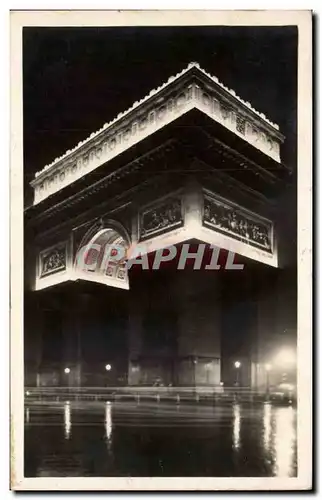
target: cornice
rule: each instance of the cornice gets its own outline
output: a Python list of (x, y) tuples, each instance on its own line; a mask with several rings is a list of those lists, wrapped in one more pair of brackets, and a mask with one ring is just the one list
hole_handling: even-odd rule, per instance
[(132, 172), (136, 172), (147, 164), (160, 158), (173, 150), (177, 142), (175, 139), (171, 138), (161, 144), (135, 158), (118, 169), (106, 175), (102, 178), (74, 193), (58, 202), (53, 203), (47, 206), (45, 210), (39, 211), (36, 206), (31, 208), (37, 210), (38, 214), (32, 216), (33, 224), (40, 220), (53, 216), (65, 209), (70, 208), (78, 204), (105, 189), (110, 185), (121, 179)]
[(275, 160), (279, 162), (279, 146), (284, 139), (277, 126), (268, 120), (265, 115), (253, 109), (250, 103), (244, 101), (236, 95), (234, 91), (224, 86), (216, 77), (212, 76), (205, 71), (196, 63), (190, 63), (185, 69), (151, 92), (141, 100), (134, 103), (132, 107), (119, 115), (112, 121), (103, 125), (101, 129), (93, 133), (86, 139), (38, 172), (34, 180), (30, 183), (35, 192), (34, 205), (100, 166), (127, 149), (192, 109), (197, 108), (256, 147)]

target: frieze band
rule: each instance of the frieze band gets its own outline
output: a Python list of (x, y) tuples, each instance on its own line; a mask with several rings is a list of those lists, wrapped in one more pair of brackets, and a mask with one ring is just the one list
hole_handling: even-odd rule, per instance
[(202, 90), (200, 87), (196, 86), (196, 98), (204, 107), (208, 109), (215, 118), (236, 132), (242, 135), (246, 140), (260, 149), (266, 154), (279, 161), (279, 143), (271, 138), (268, 134), (249, 121), (246, 120), (237, 110), (233, 109), (228, 105), (220, 101), (216, 98)]
[(166, 232), (183, 225), (183, 219), (181, 207), (181, 199), (179, 198), (172, 199), (167, 201), (140, 214), (140, 238), (145, 239), (157, 233)]
[(204, 209), (203, 220), (205, 225), (209, 225), (219, 231), (248, 244), (272, 253), (272, 226), (269, 222), (265, 223), (261, 220), (254, 218), (241, 209), (236, 208), (210, 197), (205, 197), (204, 202)]
[(45, 190), (50, 189), (54, 184), (63, 183), (68, 175), (76, 175), (76, 173), (85, 169), (91, 164), (102, 159), (106, 160), (106, 157), (113, 154), (114, 150), (122, 144), (129, 142), (130, 139), (138, 134), (143, 132), (148, 128), (163, 120), (168, 113), (175, 113), (181, 110), (182, 106), (186, 105), (193, 97), (193, 87), (192, 85), (187, 88), (182, 90), (178, 95), (169, 99), (157, 109), (153, 109), (140, 119), (136, 118), (126, 126), (116, 131), (109, 137), (102, 140), (87, 152), (82, 154), (72, 162), (64, 166), (64, 169), (59, 172), (54, 173), (48, 177), (35, 188), (41, 197)]

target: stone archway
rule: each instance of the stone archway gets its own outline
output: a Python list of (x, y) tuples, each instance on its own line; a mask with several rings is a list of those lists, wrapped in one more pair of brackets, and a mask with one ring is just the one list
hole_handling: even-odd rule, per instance
[(130, 244), (130, 238), (123, 226), (115, 221), (106, 221), (106, 223), (94, 226), (87, 232), (77, 250), (74, 262), (74, 271), (76, 279), (82, 279), (115, 287), (128, 289), (129, 285), (128, 274), (126, 266), (126, 254)]

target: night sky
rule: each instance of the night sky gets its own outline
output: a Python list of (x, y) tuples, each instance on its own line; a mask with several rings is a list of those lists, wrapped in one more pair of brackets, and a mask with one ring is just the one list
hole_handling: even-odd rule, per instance
[(295, 163), (296, 137), (296, 92), (297, 30), (293, 27), (241, 27), (131, 27), (119, 28), (24, 28), (23, 40), (24, 80), (24, 156), (25, 181), (29, 181), (37, 171), (98, 129), (170, 77), (183, 69), (190, 61), (196, 61), (209, 73), (215, 75), (227, 86), (234, 89), (238, 95), (279, 125), (287, 140), (283, 158), (284, 162)]

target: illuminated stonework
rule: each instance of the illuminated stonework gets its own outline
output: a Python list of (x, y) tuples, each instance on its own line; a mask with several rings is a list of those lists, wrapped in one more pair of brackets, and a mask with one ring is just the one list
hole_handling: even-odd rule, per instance
[(40, 277), (46, 276), (50, 274), (62, 271), (66, 269), (66, 245), (60, 245), (55, 247), (40, 254)]
[(272, 252), (272, 223), (255, 216), (240, 208), (233, 206), (215, 198), (206, 196), (204, 202), (204, 208), (203, 221), (206, 226), (210, 226), (218, 231), (258, 248), (266, 250), (268, 252)]
[(168, 80), (165, 84), (155, 91), (151, 91), (149, 95), (126, 112), (121, 114), (114, 120), (69, 151), (37, 173), (31, 184), (34, 189), (34, 205), (97, 168), (147, 137), (175, 120), (180, 116), (193, 109), (197, 109), (276, 161), (280, 163), (280, 143), (283, 142), (283, 137), (278, 130), (278, 126), (269, 122), (265, 116), (252, 108), (249, 103), (243, 101), (237, 97), (234, 91), (226, 88), (214, 77), (208, 74), (193, 62), (182, 72)]
[(181, 205), (181, 200), (177, 198), (165, 201), (166, 202), (142, 212), (140, 216), (140, 235), (141, 239), (146, 239), (157, 234), (169, 231), (182, 225), (183, 221)]

